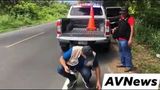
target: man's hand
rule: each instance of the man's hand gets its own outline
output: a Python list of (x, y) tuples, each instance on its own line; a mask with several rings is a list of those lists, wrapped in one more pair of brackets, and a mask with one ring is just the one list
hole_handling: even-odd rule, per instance
[(97, 90), (101, 90), (101, 86), (100, 82), (97, 82), (96, 87)]
[(113, 33), (114, 35), (115, 29), (110, 30), (112, 31), (112, 35)]
[(131, 47), (132, 44), (132, 40), (129, 40), (128, 42), (128, 46)]
[(65, 72), (69, 73), (70, 69), (69, 70), (68, 66), (64, 66), (64, 68)]
[(66, 66), (66, 62), (63, 58), (63, 56), (61, 56), (60, 59), (60, 63), (63, 67), (65, 71), (65, 72), (69, 73), (70, 70), (69, 69), (67, 65)]
[(118, 28), (116, 27), (111, 30), (112, 32), (112, 34), (114, 34), (116, 29)]

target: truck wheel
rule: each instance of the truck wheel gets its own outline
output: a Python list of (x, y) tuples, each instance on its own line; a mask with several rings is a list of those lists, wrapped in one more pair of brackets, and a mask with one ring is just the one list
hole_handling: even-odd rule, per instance
[(109, 51), (111, 42), (109, 40), (109, 42), (105, 44), (103, 51), (106, 52), (108, 52)]
[(62, 52), (65, 52), (70, 48), (66, 46), (67, 47), (61, 47)]
[(110, 42), (101, 44), (98, 46), (100, 48), (97, 48), (98, 52), (103, 53), (104, 52), (108, 52), (110, 48)]
[(67, 52), (65, 51), (69, 50), (70, 45), (68, 44), (70, 43), (60, 43), (61, 48), (62, 52)]

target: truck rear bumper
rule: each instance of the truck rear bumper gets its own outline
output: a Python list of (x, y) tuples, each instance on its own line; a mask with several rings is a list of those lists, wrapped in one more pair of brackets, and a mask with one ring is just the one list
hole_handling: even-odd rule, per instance
[(65, 51), (69, 49), (69, 47), (71, 47), (77, 45), (83, 45), (81, 46), (86, 45), (88, 45), (92, 47), (95, 51), (103, 49), (101, 50), (108, 50), (105, 48), (109, 48), (110, 44), (109, 46), (111, 39), (109, 36), (108, 38), (99, 39), (101, 38), (94, 40), (96, 39), (92, 40), (94, 39), (88, 39), (81, 41), (79, 41), (83, 39), (82, 38), (80, 39), (78, 38), (77, 40), (71, 39), (69, 40), (65, 38), (66, 39), (60, 39), (59, 37), (58, 41), (59, 39), (59, 43), (63, 51)]
[(65, 44), (74, 42), (80, 45), (83, 44), (87, 44), (91, 43), (98, 44), (109, 43), (111, 39), (110, 37), (105, 38), (107, 37), (86, 37), (88, 38), (84, 37), (60, 37), (58, 38), (59, 42), (60, 42)]
[(73, 41), (97, 41), (106, 40), (106, 37), (68, 37), (62, 36), (64, 37), (58, 37), (56, 38), (60, 40)]

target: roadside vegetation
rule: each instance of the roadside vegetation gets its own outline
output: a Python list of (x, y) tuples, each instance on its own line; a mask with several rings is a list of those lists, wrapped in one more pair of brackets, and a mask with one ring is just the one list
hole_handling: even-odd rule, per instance
[[(22, 27), (22, 26), (33, 25), (48, 22), (52, 22), (58, 19), (59, 18), (65, 17), (66, 14), (69, 8), (69, 4), (64, 3), (60, 3), (55, 0), (40, 0), (42, 1), (36, 0), (37, 1), (33, 0), (1, 0), (0, 3), (0, 33), (9, 31), (16, 30), (15, 28)], [(15, 2), (10, 2), (13, 1)]]
[(132, 50), (133, 54), (133, 62), (135, 66), (138, 70), (139, 71), (143, 73), (160, 73), (160, 58), (158, 58), (157, 59), (156, 54), (160, 54), (160, 16), (160, 1), (158, 0), (117, 0), (103, 0), (104, 2), (104, 6), (112, 5), (123, 6), (127, 6), (129, 7), (129, 11), (131, 15), (135, 16), (136, 20), (135, 31), (135, 33)]
[(160, 73), (160, 58), (158, 58), (157, 59), (156, 54), (160, 54), (160, 17), (160, 6), (159, 8), (160, 3), (159, 0), (139, 0), (141, 1), (135, 0), (131, 0), (129, 3), (130, 9), (130, 13), (135, 15), (136, 19), (135, 34), (135, 41), (133, 47), (133, 56), (134, 60), (133, 60), (136, 66), (141, 72), (146, 73)]

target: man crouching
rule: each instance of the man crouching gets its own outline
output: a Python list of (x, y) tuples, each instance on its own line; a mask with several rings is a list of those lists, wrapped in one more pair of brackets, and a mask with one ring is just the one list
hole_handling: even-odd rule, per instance
[(95, 72), (97, 82), (96, 83), (96, 88), (99, 90), (101, 89), (100, 74), (100, 69), (98, 63), (96, 54), (92, 49), (90, 46), (74, 46), (71, 48), (63, 54), (64, 55), (60, 57), (60, 63), (61, 65), (57, 70), (59, 74), (69, 79), (70, 80), (70, 84), (69, 82), (68, 87), (69, 89), (73, 87), (77, 81), (76, 75), (72, 73), (74, 73), (78, 72), (82, 75), (82, 79), (84, 83), (86, 88), (88, 89), (92, 87), (90, 86), (90, 82), (91, 74), (92, 76), (91, 70), (94, 70)]

